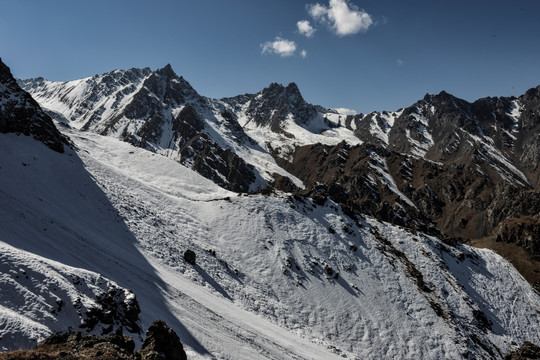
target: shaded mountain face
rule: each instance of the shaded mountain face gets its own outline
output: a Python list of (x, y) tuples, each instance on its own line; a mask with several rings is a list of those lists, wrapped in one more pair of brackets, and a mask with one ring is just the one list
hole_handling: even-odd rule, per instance
[[(440, 215), (431, 215), (432, 220), (436, 222), (444, 234), (472, 239), (490, 235), (504, 219), (538, 215), (539, 204), (538, 199), (538, 164), (540, 124), (535, 115), (540, 109), (534, 98), (539, 89), (532, 89), (527, 94), (517, 98), (486, 98), (469, 103), (445, 93), (433, 96), (427, 96), (421, 101), (404, 111), (389, 134), (391, 144), (388, 148), (401, 154), (423, 154), (409, 161), (398, 160), (399, 156), (391, 162), (392, 174), (399, 188), (408, 196), (425, 202), (421, 195), (421, 189), (426, 186), (445, 204)], [(425, 165), (426, 161), (434, 162), (431, 166)], [(431, 171), (421, 170), (432, 167)], [(398, 135), (405, 133), (405, 137)]]
[(19, 133), (27, 136), (31, 136), (47, 145), (50, 148), (58, 152), (64, 152), (64, 145), (68, 144), (67, 139), (56, 129), (51, 118), (45, 114), (36, 101), (25, 91), (21, 89), (12, 75), (9, 68), (0, 60), (0, 133)]
[[(445, 92), (426, 96), (411, 106), (394, 112), (374, 112), (369, 114), (345, 115), (307, 103), (294, 83), (287, 85), (273, 84), (257, 93), (222, 99), (208, 99), (198, 94), (183, 78), (176, 75), (170, 66), (152, 72), (148, 68), (114, 72), (68, 83), (54, 83), (39, 79), (20, 81), (43, 106), (80, 129), (119, 138), (138, 146), (173, 158), (225, 188), (238, 192), (249, 192), (272, 186), (284, 191), (300, 191), (304, 194), (324, 194), (354, 211), (367, 213), (395, 224), (442, 235), (449, 238), (478, 239), (488, 236), (501, 241), (513, 241), (525, 233), (536, 239), (540, 205), (540, 86), (518, 97), (484, 98), (470, 103)], [(533, 253), (539, 247), (531, 241), (517, 241)]]
[(251, 97), (246, 112), (246, 116), (258, 126), (268, 126), (272, 132), (285, 132), (283, 124), (288, 116), (291, 116), (295, 122), (302, 124), (306, 124), (318, 114), (318, 109), (313, 105), (307, 103), (303, 98), (296, 84), (292, 83), (285, 87), (279, 84), (273, 83), (268, 87)]

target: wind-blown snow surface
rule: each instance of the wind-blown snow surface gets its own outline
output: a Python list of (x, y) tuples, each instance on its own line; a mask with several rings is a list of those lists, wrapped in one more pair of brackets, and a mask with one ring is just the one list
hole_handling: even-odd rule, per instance
[[(462, 358), (466, 353), (479, 358), (499, 357), (510, 348), (511, 342), (539, 342), (540, 300), (523, 278), (503, 259), (491, 252), (462, 246), (451, 247), (432, 237), (416, 234), (367, 218), (359, 219), (357, 224), (332, 203), (317, 207), (309, 201), (280, 194), (271, 197), (258, 195), (240, 196), (226, 191), (172, 160), (129, 145), (112, 138), (72, 130), (68, 134), (78, 147), (77, 153), (57, 154), (29, 138), (0, 134), (0, 195), (3, 205), (0, 209), (0, 244), (7, 249), (14, 247), (64, 264), (100, 274), (135, 293), (141, 308), (141, 327), (145, 328), (155, 319), (163, 319), (179, 333), (190, 358), (254, 359), (259, 358), (289, 359), (374, 358)], [(27, 331), (28, 336), (43, 337), (51, 331), (50, 323), (39, 321), (41, 314), (19, 308), (21, 324), (40, 324)], [(0, 345), (7, 348), (5, 318), (14, 319), (7, 311), (0, 312)], [(188, 247), (197, 253), (197, 266), (186, 264), (181, 255)], [(7, 302), (1, 302), (2, 308), (13, 310)]]
[[(45, 335), (51, 335), (55, 332), (63, 332), (80, 324), (87, 327), (89, 311), (101, 308), (98, 299), (105, 294), (110, 294), (117, 297), (129, 307), (133, 302), (135, 296), (131, 291), (119, 288), (115, 283), (104, 278), (99, 274), (68, 266), (15, 248), (0, 241), (0, 287), (2, 291), (0, 298), (0, 324), (1, 342), (0, 349), (30, 348), (36, 345), (36, 339), (41, 338)], [(101, 324), (92, 330), (99, 335), (108, 325)], [(107, 331), (117, 331), (118, 323), (110, 327)], [(132, 335), (138, 336), (137, 330)]]

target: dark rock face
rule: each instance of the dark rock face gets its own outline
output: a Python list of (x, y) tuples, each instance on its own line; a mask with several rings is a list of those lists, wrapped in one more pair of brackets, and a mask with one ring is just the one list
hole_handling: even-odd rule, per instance
[(527, 341), (526, 340), (520, 348), (505, 355), (504, 360), (523, 360), (540, 359), (540, 347)]
[(123, 115), (131, 119), (145, 119), (161, 110), (164, 106), (176, 106), (191, 102), (201, 101), (201, 97), (183, 77), (178, 77), (169, 65), (152, 73), (146, 78), (141, 89), (135, 95), (133, 99), (125, 110)]
[(136, 120), (142, 122), (142, 126), (134, 126), (135, 130), (124, 127), (122, 137), (134, 145), (151, 150), (167, 144), (161, 144), (164, 130), (170, 122), (169, 114), (164, 110), (188, 104), (204, 103), (204, 99), (195, 91), (187, 81), (175, 74), (170, 65), (151, 73), (144, 81), (140, 90), (134, 94), (133, 98), (124, 110), (105, 122), (107, 123), (98, 130), (100, 134), (107, 135), (115, 131), (121, 126), (120, 122), (126, 119)]
[(529, 216), (517, 218), (510, 218), (502, 221), (494, 232), (495, 241), (500, 241), (510, 243), (514, 243), (524, 248), (531, 253), (536, 255), (540, 254), (540, 239), (537, 234), (540, 234), (540, 215), (535, 216)]
[(188, 141), (180, 150), (181, 159), (180, 162), (196, 171), (203, 176), (213, 181), (218, 185), (226, 189), (238, 192), (249, 192), (250, 186), (255, 180), (254, 170), (252, 165), (248, 164), (241, 158), (229, 149), (224, 149), (220, 147), (205, 134), (200, 134)]
[(139, 319), (140, 309), (139, 305), (134, 294), (131, 293), (127, 296), (124, 290), (116, 287), (112, 287), (96, 298), (97, 307), (89, 309), (86, 313), (83, 322), (80, 327), (92, 332), (99, 323), (102, 334), (107, 334), (113, 332), (121, 331), (124, 329), (132, 333), (140, 333)]
[(279, 84), (274, 83), (252, 97), (246, 115), (259, 126), (269, 126), (272, 131), (277, 132), (283, 132), (282, 124), (288, 115), (292, 114), (296, 122), (302, 124), (306, 124), (317, 115), (318, 111), (317, 107), (306, 102), (303, 98), (296, 84), (292, 83), (285, 87)]
[(298, 188), (292, 180), (288, 177), (275, 173), (272, 174), (274, 181), (270, 184), (272, 188), (269, 188), (265, 191), (268, 191), (272, 189), (275, 189), (290, 193), (295, 193), (298, 189)]
[(223, 149), (203, 132), (205, 126), (203, 121), (197, 113), (193, 106), (187, 104), (180, 112), (173, 122), (174, 142), (179, 149), (180, 158), (180, 162), (196, 171), (200, 174), (224, 188), (238, 192), (249, 192), (250, 184), (256, 180), (254, 173), (254, 168), (233, 152), (227, 149)]
[(515, 150), (516, 158), (536, 189), (540, 190), (540, 86), (529, 90), (523, 95), (519, 97), (519, 101), (524, 105), (521, 113), (521, 124), (522, 133), (516, 142)]
[(178, 115), (173, 121), (172, 128), (179, 146), (183, 146), (186, 142), (195, 137), (205, 128), (204, 122), (201, 120), (193, 106), (189, 104), (182, 109)]
[(313, 198), (315, 202), (322, 204), (327, 197), (346, 207), (362, 213), (370, 214), (383, 220), (403, 226), (418, 228), (422, 226), (428, 233), (433, 231), (429, 219), (399, 196), (385, 179), (382, 172), (389, 171), (381, 160), (392, 156), (388, 151), (378, 146), (365, 144), (352, 147), (343, 142), (335, 146), (327, 146), (318, 144), (296, 148), (292, 162), (280, 161), (279, 164), (306, 184), (307, 188), (302, 194)]
[(160, 359), (175, 360), (187, 360), (186, 354), (177, 335), (164, 321), (156, 320), (149, 328), (146, 333), (146, 338), (140, 351), (135, 351), (135, 343), (131, 337), (122, 335), (120, 332), (104, 337), (92, 335), (84, 335), (79, 332), (53, 335), (39, 343), (36, 349), (0, 353), (0, 360), (48, 360), (59, 359), (63, 360), (82, 359), (109, 360), (156, 360)]
[(44, 112), (33, 98), (28, 93), (21, 89), (12, 75), (9, 68), (0, 60), (0, 133), (19, 133), (27, 136), (31, 136), (37, 140), (43, 143), (53, 150), (59, 152), (64, 152), (64, 146), (69, 144), (68, 140), (57, 130), (51, 118)]
[(153, 360), (163, 359), (174, 360), (186, 360), (187, 357), (179, 338), (175, 332), (163, 321), (157, 320), (149, 327), (146, 333), (146, 338), (142, 346), (140, 353), (142, 359)]

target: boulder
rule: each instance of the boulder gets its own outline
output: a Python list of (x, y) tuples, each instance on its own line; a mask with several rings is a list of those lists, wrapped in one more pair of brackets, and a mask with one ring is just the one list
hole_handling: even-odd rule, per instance
[(163, 320), (155, 320), (146, 332), (146, 338), (139, 353), (142, 360), (155, 360), (159, 359), (178, 360), (186, 360), (187, 357), (179, 338), (175, 332)]
[(185, 261), (190, 264), (193, 265), (197, 264), (196, 263), (196, 256), (195, 252), (189, 249), (185, 251), (183, 256)]

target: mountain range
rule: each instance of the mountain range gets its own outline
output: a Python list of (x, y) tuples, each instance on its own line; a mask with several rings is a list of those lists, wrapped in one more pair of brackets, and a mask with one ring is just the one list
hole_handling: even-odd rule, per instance
[[(4, 256), (1, 287), (11, 291), (0, 298), (0, 346), (6, 350), (31, 345), (49, 334), (70, 327), (99, 334), (122, 330), (140, 340), (140, 330), (159, 317), (178, 332), (189, 358), (499, 358), (525, 341), (539, 343), (540, 305), (537, 253), (540, 230), (540, 86), (518, 97), (485, 98), (469, 103), (445, 92), (427, 96), (405, 109), (350, 115), (305, 102), (296, 84), (273, 84), (257, 93), (221, 99), (205, 98), (171, 68), (118, 70), (70, 82), (53, 82), (40, 78), (15, 81), (2, 63), (0, 94), (1, 170), (2, 222), (0, 238)], [(505, 259), (491, 251), (469, 245), (491, 247), (508, 257), (521, 274)], [(187, 248), (197, 254), (196, 264), (182, 258)]]
[[(337, 111), (306, 103), (295, 83), (285, 86), (273, 84), (257, 93), (222, 99), (210, 99), (200, 95), (168, 66), (152, 72), (149, 68), (118, 71), (65, 83), (35, 79), (20, 81), (21, 87), (29, 92), (53, 118), (75, 128), (117, 138), (156, 153), (170, 157), (191, 168), (220, 186), (236, 192), (251, 192), (271, 187), (279, 190), (312, 192), (316, 185), (325, 185), (339, 203), (399, 225), (439, 231), (444, 237), (468, 240), (492, 239), (521, 246), (532, 255), (539, 253), (540, 210), (540, 87), (531, 89), (519, 97), (484, 98), (470, 103), (443, 92), (437, 95), (428, 95), (410, 107), (396, 111), (342, 116)], [(523, 270), (533, 284), (540, 281), (536, 268), (532, 271)]]

